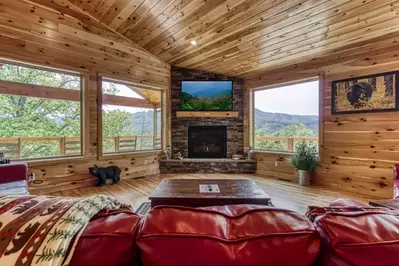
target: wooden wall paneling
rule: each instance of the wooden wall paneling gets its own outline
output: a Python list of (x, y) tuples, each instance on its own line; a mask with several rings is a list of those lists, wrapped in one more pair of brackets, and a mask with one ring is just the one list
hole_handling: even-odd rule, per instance
[(256, 174), (263, 176), (271, 177), (292, 182), (296, 182), (296, 172), (295, 168), (289, 163), (287, 161), (289, 154), (285, 153), (261, 152), (255, 152), (255, 157), (257, 161), (257, 169)]
[[(101, 77), (98, 77), (97, 73), (91, 73), (85, 76), (86, 77), (85, 81), (87, 85), (87, 94), (86, 96), (88, 101), (86, 105), (87, 106), (85, 110), (87, 120), (85, 129), (86, 131), (85, 133), (89, 135), (89, 153), (86, 153), (86, 157), (96, 160), (99, 150), (98, 142), (97, 119), (98, 109), (97, 111), (98, 101), (97, 95), (98, 85), (98, 81)], [(88, 123), (88, 128), (86, 127)]]
[[(9, 38), (21, 39), (30, 43), (22, 43), (21, 47), (27, 50), (27, 46), (38, 46), (39, 53), (52, 54), (56, 58), (62, 54), (69, 53), (69, 57), (61, 58), (62, 62), (54, 62), (60, 65), (68, 65), (73, 66), (74, 70), (91, 69), (99, 72), (117, 75), (125, 80), (136, 83), (141, 83), (168, 89), (169, 83), (169, 66), (122, 36), (116, 34), (89, 17), (79, 20), (63, 13), (59, 13), (22, 0), (10, 1), (1, 0), (5, 15), (3, 21), (0, 17), (0, 34)], [(72, 5), (60, 9), (67, 12), (72, 11)], [(34, 8), (34, 13), (28, 11)], [(9, 51), (4, 51), (4, 54), (9, 54)], [(64, 2), (56, 0), (57, 3)], [(48, 64), (53, 62), (47, 60)]]
[[(387, 43), (390, 35), (399, 32), (398, 14), (399, 4), (398, 0), (295, 0), (291, 1), (277, 0), (219, 0), (211, 1), (189, 0), (98, 0), (86, 1), (68, 0), (53, 0), (50, 4), (43, 0), (23, 0), (29, 2), (40, 3), (81, 20), (85, 29), (80, 29), (76, 34), (82, 39), (91, 34), (113, 40), (114, 44), (97, 40), (104, 46), (114, 46), (127, 53), (123, 46), (127, 44), (133, 47), (136, 53), (142, 53), (153, 58), (147, 51), (176, 66), (192, 68), (248, 78), (258, 76), (273, 69), (313, 63), (320, 64), (318, 71), (314, 68), (308, 68), (298, 77), (303, 78), (325, 72), (322, 68), (332, 64), (326, 61), (340, 59), (336, 54), (351, 45), (350, 55), (360, 52), (358, 47), (376, 43), (375, 39), (379, 38), (380, 45), (395, 46), (395, 42)], [(157, 67), (151, 66), (147, 70), (143, 68), (133, 75), (142, 76), (142, 82), (148, 82), (144, 72), (158, 71)], [(360, 66), (372, 63), (361, 59), (351, 63)], [(47, 26), (55, 30), (58, 24), (50, 20)], [(377, 54), (373, 57), (382, 63), (386, 58)], [(114, 60), (114, 64), (126, 64), (126, 59)], [(283, 82), (286, 78), (275, 73), (275, 79)], [(196, 40), (199, 45), (191, 45), (190, 40)], [(126, 76), (130, 73), (119, 70), (122, 76)], [(67, 24), (66, 28), (75, 26)], [(65, 31), (64, 24), (60, 30)], [(141, 55), (140, 62), (145, 57)]]
[[(320, 93), (320, 117), (322, 122), (320, 136), (324, 142), (320, 143), (321, 159), (321, 165), (314, 179), (315, 184), (331, 189), (356, 193), (371, 197), (386, 198), (391, 198), (393, 191), (393, 167), (399, 155), (399, 117), (397, 112), (391, 112), (335, 115), (331, 115), (331, 81), (341, 79), (399, 70), (399, 61), (395, 54), (396, 46), (388, 46), (397, 43), (397, 34), (390, 34), (386, 41), (376, 37), (374, 44), (366, 44), (353, 53), (345, 51), (336, 51), (337, 59), (327, 59), (327, 61), (317, 60), (284, 68), (268, 71), (259, 76), (251, 77), (245, 80), (245, 86), (249, 88), (259, 88), (279, 84), (279, 82), (288, 83), (316, 73), (325, 73), (322, 95)], [(273, 164), (276, 159), (270, 156), (262, 158), (258, 163), (266, 175), (280, 177)], [(324, 79), (321, 75), (320, 83)], [(381, 43), (381, 47), (376, 47)], [(287, 176), (285, 172), (282, 176)]]
[[(74, 158), (51, 159), (40, 161), (29, 161), (29, 171), (36, 174), (36, 180), (30, 184), (30, 190), (32, 194), (40, 193), (44, 194), (56, 191), (91, 186), (96, 183), (96, 179), (89, 174), (88, 168), (94, 165), (101, 166), (118, 165), (122, 170), (122, 178), (132, 178), (159, 173), (158, 158), (159, 154), (153, 151), (128, 154), (121, 154), (100, 159), (100, 151), (102, 150), (101, 135), (102, 130), (98, 128), (101, 123), (101, 78), (98, 74), (137, 84), (155, 87), (169, 93), (170, 79), (170, 66), (160, 60), (124, 38), (119, 36), (67, 4), (61, 5), (62, 1), (56, 0), (51, 2), (38, 0), (30, 1), (12, 1), (0, 0), (0, 57), (12, 61), (14, 60), (47, 67), (78, 72), (82, 73), (84, 77), (82, 100), (82, 112), (83, 122), (82, 126), (83, 148), (84, 152), (82, 157)], [(49, 88), (43, 88), (45, 94), (54, 96)], [(9, 86), (2, 86), (3, 89), (9, 89)], [(107, 4), (98, 2), (93, 5)], [(47, 3), (51, 7), (42, 7)], [(26, 86), (28, 88), (32, 88), (31, 84)], [(75, 13), (76, 17), (70, 15)]]
[(29, 163), (29, 170), (36, 174), (36, 180), (30, 184), (29, 189), (32, 194), (45, 194), (57, 191), (79, 188), (80, 187), (92, 186), (96, 184), (96, 179), (89, 174), (88, 168), (96, 165), (99, 167), (104, 167), (112, 165), (117, 165), (122, 169), (121, 178), (124, 179), (135, 178), (159, 173), (158, 156), (156, 152), (148, 152), (129, 156), (130, 158), (121, 159), (93, 160), (75, 160), (77, 159), (66, 160), (62, 163), (57, 162), (53, 164), (51, 162), (39, 163)]
[(318, 129), (319, 149), (319, 156), (321, 161), (323, 161), (324, 157), (324, 101), (325, 81), (325, 77), (324, 73), (319, 76), (319, 91), (318, 89), (319, 97), (318, 99), (319, 103), (319, 118)]

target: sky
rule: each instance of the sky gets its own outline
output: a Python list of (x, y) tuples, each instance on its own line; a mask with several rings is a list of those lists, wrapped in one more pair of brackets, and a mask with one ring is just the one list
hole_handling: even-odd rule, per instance
[(255, 108), (265, 112), (290, 114), (293, 115), (318, 115), (319, 108), (318, 99), (318, 81), (314, 81), (305, 83), (275, 88), (273, 88), (255, 92)]
[[(144, 98), (138, 94), (125, 85), (114, 83), (118, 91), (115, 95), (122, 96), (131, 98), (135, 98), (142, 99)], [(131, 107), (122, 106), (108, 105), (103, 105), (103, 110), (106, 111), (111, 111), (118, 110), (125, 111), (130, 113), (134, 113), (138, 112), (143, 111), (143, 108)], [(109, 82), (104, 81), (102, 86), (109, 86)]]
[(195, 96), (201, 97), (202, 96), (216, 96), (227, 91), (231, 92), (232, 88), (232, 82), (230, 81), (183, 81), (182, 84), (182, 91), (185, 92), (189, 93)]

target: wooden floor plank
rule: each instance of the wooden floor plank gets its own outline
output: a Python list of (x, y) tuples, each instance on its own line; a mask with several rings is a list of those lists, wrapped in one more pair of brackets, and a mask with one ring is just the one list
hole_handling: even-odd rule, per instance
[(316, 186), (302, 187), (294, 183), (255, 175), (243, 174), (158, 174), (136, 179), (123, 180), (117, 185), (109, 185), (102, 187), (89, 187), (52, 193), (53, 196), (80, 197), (85, 197), (98, 194), (102, 194), (114, 196), (124, 203), (132, 205), (134, 209), (138, 208), (143, 202), (148, 201), (148, 196), (157, 186), (163, 179), (174, 178), (194, 179), (199, 178), (204, 179), (213, 179), (217, 178), (226, 179), (245, 178), (254, 180), (265, 192), (271, 196), (273, 204), (277, 207), (289, 209), (304, 214), (309, 205), (327, 206), (330, 201), (340, 198), (350, 198), (366, 203), (372, 198), (366, 198), (360, 195), (354, 194), (343, 193)]

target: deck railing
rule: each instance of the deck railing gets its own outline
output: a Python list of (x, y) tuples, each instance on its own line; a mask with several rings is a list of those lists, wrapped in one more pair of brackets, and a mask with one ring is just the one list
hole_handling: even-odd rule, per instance
[(281, 141), (287, 144), (286, 149), (285, 151), (290, 152), (294, 152), (296, 143), (305, 140), (303, 141), (312, 142), (318, 142), (318, 137), (283, 137), (265, 136), (255, 136), (255, 141), (272, 141), (276, 142)]
[[(20, 159), (24, 158), (23, 153), (23, 145), (29, 143), (55, 143), (58, 147), (58, 156), (72, 156), (81, 155), (82, 150), (81, 145), (81, 137), (0, 137), (0, 153), (4, 153), (7, 158), (14, 159)], [(151, 135), (149, 136), (135, 135), (137, 136), (107, 136), (103, 137), (103, 142), (109, 141), (108, 142), (112, 143), (111, 150), (107, 150), (108, 153), (126, 151), (132, 151), (141, 150), (142, 140), (151, 140), (152, 149), (161, 149), (161, 140), (159, 136), (156, 137)]]

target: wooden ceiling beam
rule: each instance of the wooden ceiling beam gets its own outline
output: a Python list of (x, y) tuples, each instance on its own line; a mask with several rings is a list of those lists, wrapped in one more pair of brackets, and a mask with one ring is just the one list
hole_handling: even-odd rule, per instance
[[(61, 100), (79, 102), (81, 101), (81, 90), (76, 90), (37, 85), (13, 82), (0, 80), (0, 94), (12, 95), (19, 96), (31, 97), (54, 100)], [(103, 104), (122, 106), (127, 107), (150, 108), (157, 108), (160, 104), (154, 104), (147, 100), (135, 98), (121, 96), (115, 95), (110, 95), (104, 94), (103, 99)]]
[(80, 94), (81, 96), (80, 90), (75, 90), (38, 85), (29, 84), (12, 82), (8, 81), (0, 80), (0, 94), (12, 95), (21, 96), (41, 98), (48, 99), (57, 100), (76, 101), (80, 101)]

